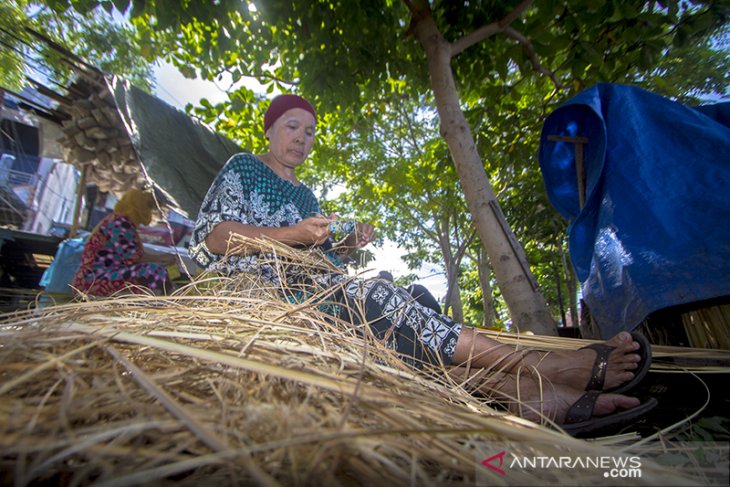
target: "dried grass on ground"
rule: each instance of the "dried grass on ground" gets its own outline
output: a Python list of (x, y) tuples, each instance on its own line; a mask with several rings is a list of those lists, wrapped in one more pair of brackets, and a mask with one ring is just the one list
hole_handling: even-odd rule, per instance
[[(392, 352), (347, 324), (330, 319), (308, 306), (295, 305), (271, 298), (273, 291), (242, 278), (202, 280), (171, 297), (130, 296), (53, 306), (4, 316), (0, 327), (0, 481), (7, 485), (27, 485), (47, 481), (64, 485), (137, 485), (141, 484), (228, 485), (473, 485), (479, 480), (492, 484), (537, 485), (574, 483), (613, 484), (600, 470), (511, 470), (503, 477), (484, 469), (479, 462), (501, 450), (516, 456), (614, 455), (626, 448), (585, 442), (505, 414), (487, 400), (474, 397), (436, 370), (424, 375), (405, 366)], [(644, 462), (641, 482), (665, 485), (687, 485), (678, 473)]]

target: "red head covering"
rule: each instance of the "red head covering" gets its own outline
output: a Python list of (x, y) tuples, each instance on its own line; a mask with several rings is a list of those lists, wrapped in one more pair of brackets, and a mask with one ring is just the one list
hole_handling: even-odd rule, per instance
[(317, 122), (317, 116), (315, 111), (311, 104), (305, 99), (299, 96), (291, 94), (285, 94), (274, 97), (264, 115), (264, 131), (266, 132), (274, 123), (278, 119), (287, 111), (294, 108), (301, 108), (311, 113)]

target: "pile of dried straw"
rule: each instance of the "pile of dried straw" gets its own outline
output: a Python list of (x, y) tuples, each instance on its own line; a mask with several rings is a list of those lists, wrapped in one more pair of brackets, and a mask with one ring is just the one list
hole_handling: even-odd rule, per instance
[[(241, 281), (218, 279), (212, 286), (199, 282), (167, 298), (139, 295), (54, 306), (5, 316), (0, 325), (0, 476), (3, 484), (27, 485), (45, 481), (66, 485), (136, 485), (146, 483), (249, 485), (416, 485), (535, 484), (564, 483), (587, 472), (561, 469), (511, 470), (504, 476), (481, 465), (481, 461), (501, 451), (532, 456), (615, 455), (615, 447), (581, 441), (505, 414), (435, 371), (426, 376), (403, 365), (392, 352), (346, 324), (325, 317), (309, 306), (295, 305), (271, 298), (266, 290), (253, 291)], [(685, 483), (677, 474), (644, 463), (641, 479), (668, 485)], [(584, 480), (598, 485), (613, 483), (598, 469)]]

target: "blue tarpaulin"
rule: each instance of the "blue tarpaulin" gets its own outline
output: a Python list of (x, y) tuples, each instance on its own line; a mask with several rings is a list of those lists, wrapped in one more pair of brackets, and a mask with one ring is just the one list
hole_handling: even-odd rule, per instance
[(39, 283), (46, 291), (51, 293), (72, 294), (73, 290), (70, 285), (73, 278), (81, 263), (81, 259), (85, 243), (88, 235), (84, 236), (65, 240), (59, 244), (56, 254), (51, 264), (45, 271)]
[[(600, 84), (575, 96), (552, 113), (544, 123), (539, 154), (540, 164), (549, 198), (558, 211), (570, 221), (569, 242), (571, 260), (582, 285), (583, 297), (605, 339), (623, 329), (631, 330), (652, 312), (670, 306), (730, 295), (730, 127), (730, 103), (716, 104), (711, 107), (691, 108), (635, 87), (611, 84)], [(547, 140), (552, 135), (588, 138), (584, 156), (586, 185), (585, 206), (580, 209), (574, 143)]]

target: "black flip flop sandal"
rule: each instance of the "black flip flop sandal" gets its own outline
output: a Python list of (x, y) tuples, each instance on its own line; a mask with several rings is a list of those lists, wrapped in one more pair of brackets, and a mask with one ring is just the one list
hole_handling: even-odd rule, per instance
[(616, 387), (604, 390), (605, 377), (607, 370), (609, 354), (617, 347), (615, 347), (601, 343), (595, 343), (581, 348), (578, 350), (591, 349), (596, 352), (596, 357), (594, 361), (590, 379), (585, 388), (586, 391), (598, 391), (616, 393), (622, 393), (631, 389), (641, 382), (648, 372), (651, 364), (651, 345), (644, 335), (637, 332), (631, 332), (632, 338), (640, 344), (640, 348), (637, 352), (641, 356), (637, 369), (633, 371), (634, 377), (630, 380)]
[(630, 425), (657, 406), (658, 402), (655, 398), (651, 398), (638, 406), (624, 411), (619, 411), (602, 417), (593, 417), (592, 411), (598, 398), (603, 392), (592, 389), (579, 398), (568, 411), (562, 429), (572, 436), (577, 437), (586, 437), (597, 436), (609, 430), (615, 430), (622, 426)]

